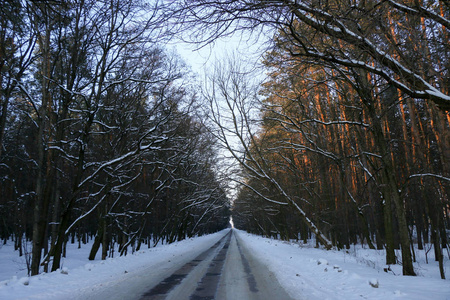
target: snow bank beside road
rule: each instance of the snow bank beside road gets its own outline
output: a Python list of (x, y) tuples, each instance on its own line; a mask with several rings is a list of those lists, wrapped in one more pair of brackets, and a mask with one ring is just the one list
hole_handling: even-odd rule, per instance
[[(450, 280), (440, 280), (437, 263), (429, 257), (430, 264), (426, 265), (422, 249), (416, 253), (418, 261), (414, 266), (420, 275), (416, 277), (406, 276), (398, 276), (402, 269), (398, 266), (390, 266), (394, 272), (384, 273), (384, 251), (373, 250), (358, 248), (353, 248), (347, 252), (331, 250), (327, 251), (297, 244), (264, 238), (238, 231), (238, 235), (241, 239), (245, 247), (259, 259), (264, 262), (277, 277), (280, 283), (294, 299), (322, 300), (343, 299), (349, 300), (356, 299), (395, 299), (422, 300), (426, 299), (441, 300), (450, 300)], [(450, 263), (447, 257), (446, 265), (448, 271)], [(447, 271), (447, 277), (450, 277), (450, 272)]]
[(202, 251), (216, 243), (229, 230), (225, 230), (214, 234), (185, 240), (167, 245), (160, 245), (154, 248), (142, 250), (126, 256), (103, 260), (88, 261), (87, 257), (90, 249), (90, 245), (83, 245), (81, 249), (77, 249), (76, 245), (68, 245), (67, 257), (64, 261), (64, 266), (62, 270), (30, 277), (26, 277), (26, 270), (19, 260), (18, 253), (13, 251), (13, 244), (0, 247), (0, 266), (4, 266), (0, 271), (0, 299), (10, 300), (21, 299), (84, 299), (100, 299), (95, 295), (111, 295), (110, 299), (132, 299), (139, 296), (141, 292), (147, 290), (153, 279), (157, 282), (165, 278), (165, 272), (171, 273), (171, 268), (176, 268), (185, 261), (189, 261)]

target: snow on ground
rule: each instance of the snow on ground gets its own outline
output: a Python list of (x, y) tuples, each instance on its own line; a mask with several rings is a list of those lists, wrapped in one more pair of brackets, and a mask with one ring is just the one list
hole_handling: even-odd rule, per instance
[[(440, 279), (438, 264), (434, 260), (433, 250), (429, 251), (428, 256), (429, 265), (426, 263), (424, 250), (416, 250), (417, 263), (413, 264), (419, 276), (415, 277), (407, 276), (402, 276), (401, 265), (390, 266), (392, 271), (385, 273), (385, 251), (364, 249), (360, 246), (353, 247), (346, 251), (316, 249), (310, 245), (305, 245), (264, 238), (240, 231), (239, 235), (253, 254), (258, 258), (266, 263), (268, 267), (277, 277), (280, 283), (294, 299), (344, 299), (348, 300), (357, 299), (393, 299), (422, 300), (426, 299), (439, 300), (450, 299), (450, 279), (444, 280)], [(445, 255), (446, 278), (450, 278), (450, 262), (447, 255)]]
[[(143, 283), (130, 282), (126, 281), (141, 281), (151, 272), (161, 275), (172, 267), (177, 266), (187, 259), (191, 260), (200, 252), (216, 243), (229, 230), (225, 230), (214, 234), (185, 240), (167, 245), (159, 245), (150, 249), (144, 249), (126, 256), (110, 258), (103, 261), (98, 259), (91, 261), (87, 259), (92, 244), (83, 245), (79, 250), (77, 244), (67, 244), (67, 257), (63, 262), (62, 270), (30, 277), (27, 277), (26, 265), (24, 258), (19, 258), (18, 252), (13, 253), (13, 242), (0, 246), (0, 300), (31, 299), (43, 299), (47, 300), (54, 299), (107, 299), (89, 295), (95, 293), (108, 292), (108, 296), (114, 295), (114, 298), (131, 299), (132, 292), (128, 293), (122, 289), (134, 287), (141, 289)], [(128, 295), (122, 298), (120, 294)]]
[[(389, 273), (384, 272), (384, 251), (364, 249), (359, 245), (346, 251), (328, 251), (293, 242), (289, 243), (257, 236), (238, 231), (238, 235), (246, 247), (276, 275), (280, 283), (294, 299), (344, 299), (348, 300), (357, 299), (431, 299), (435, 300), (444, 299), (450, 300), (450, 280), (440, 280), (437, 263), (433, 261), (433, 249), (428, 254), (429, 265), (425, 263), (425, 252), (417, 249), (416, 254), (418, 262), (415, 267), (419, 277), (401, 276), (401, 266), (391, 266)], [(91, 291), (128, 294), (120, 288), (133, 285), (131, 281), (141, 280), (142, 274), (148, 274), (149, 269), (156, 273), (160, 270), (173, 268), (182, 261), (211, 246), (227, 232), (223, 231), (215, 234), (186, 240), (168, 245), (162, 245), (149, 249), (145, 249), (125, 257), (117, 257), (105, 260), (87, 261), (90, 245), (82, 245), (81, 249), (77, 249), (78, 244), (72, 245), (68, 244), (67, 257), (63, 263), (63, 272), (59, 271), (27, 278), (25, 261), (14, 252), (12, 242), (0, 247), (0, 299), (73, 299), (96, 298), (88, 295)], [(448, 256), (445, 255), (446, 276), (450, 277)]]

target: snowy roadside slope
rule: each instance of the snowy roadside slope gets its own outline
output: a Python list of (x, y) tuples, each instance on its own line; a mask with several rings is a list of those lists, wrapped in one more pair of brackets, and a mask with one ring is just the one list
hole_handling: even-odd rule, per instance
[[(217, 242), (229, 230), (225, 230), (214, 234), (185, 240), (171, 244), (143, 250), (123, 257), (117, 257), (112, 259), (88, 261), (86, 251), (68, 250), (68, 257), (64, 265), (73, 267), (63, 267), (64, 272), (58, 271), (31, 277), (11, 277), (14, 273), (9, 276), (11, 279), (0, 281), (0, 299), (4, 300), (27, 299), (84, 299), (132, 299), (137, 297), (147, 290), (151, 284), (157, 283), (177, 268), (185, 261), (190, 261), (202, 251)], [(5, 253), (7, 247), (3, 247), (0, 251), (0, 265), (10, 267), (6, 268), (10, 272), (17, 266), (17, 261), (11, 260), (9, 255)], [(0, 269), (0, 278), (6, 278), (6, 274)]]
[[(439, 278), (438, 267), (431, 258), (430, 265), (425, 265), (425, 259), (421, 265), (414, 264), (420, 276), (415, 277), (405, 276), (398, 276), (383, 271), (384, 251), (364, 249), (350, 250), (350, 254), (343, 251), (337, 251), (333, 250), (327, 251), (310, 247), (301, 247), (297, 244), (268, 239), (238, 231), (238, 234), (244, 245), (276, 275), (280, 283), (294, 299), (322, 300), (341, 299), (349, 300), (356, 299), (375, 299), (442, 300), (450, 299), (450, 280), (443, 280)], [(447, 278), (450, 277), (450, 263), (447, 258), (446, 262)], [(401, 269), (397, 266), (393, 269), (396, 274), (401, 274)], [(378, 284), (378, 288), (372, 287), (369, 283)]]
[[(301, 247), (297, 244), (268, 239), (248, 234), (242, 231), (237, 231), (243, 246), (269, 267), (277, 277), (280, 283), (294, 299), (305, 300), (346, 299), (380, 299), (437, 300), (450, 299), (450, 280), (440, 280), (438, 269), (433, 257), (429, 257), (430, 264), (426, 264), (422, 250), (416, 253), (419, 263), (415, 264), (419, 277), (397, 276), (384, 272), (384, 252), (358, 248), (347, 251), (326, 251), (308, 246)], [(112, 259), (88, 261), (87, 256), (90, 246), (86, 245), (81, 249), (76, 249), (76, 245), (70, 245), (68, 256), (64, 263), (64, 270), (69, 274), (63, 274), (59, 271), (28, 278), (19, 261), (18, 254), (13, 252), (10, 246), (0, 247), (0, 300), (33, 299), (130, 299), (137, 298), (152, 285), (159, 282), (185, 262), (194, 258), (198, 253), (211, 246), (225, 234), (226, 230), (219, 233), (143, 250), (125, 257), (117, 257)], [(402, 269), (398, 266), (391, 266), (395, 274), (400, 274)], [(450, 277), (450, 263), (447, 258), (446, 263), (447, 277)], [(369, 282), (378, 283), (378, 288), (371, 287)]]

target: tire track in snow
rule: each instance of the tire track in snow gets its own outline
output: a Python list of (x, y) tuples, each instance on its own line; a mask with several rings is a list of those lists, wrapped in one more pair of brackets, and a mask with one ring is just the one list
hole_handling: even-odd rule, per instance
[(180, 268), (144, 294), (141, 300), (158, 300), (162, 299), (171, 300), (233, 300), (237, 299), (254, 300), (285, 300), (292, 299), (279, 284), (273, 273), (268, 270), (263, 264), (253, 257), (235, 231), (231, 230), (214, 245)]
[(209, 266), (206, 273), (199, 283), (195, 291), (190, 297), (191, 300), (210, 300), (215, 299), (215, 296), (220, 278), (222, 274), (222, 271), (230, 243), (231, 235), (229, 235), (225, 243), (225, 244), (212, 261)]
[(196, 258), (182, 266), (182, 267), (166, 278), (157, 285), (151, 289), (142, 296), (141, 300), (155, 300), (166, 299), (168, 293), (175, 287), (180, 284), (182, 280), (186, 278), (200, 263), (208, 259), (210, 255), (222, 246), (222, 249), (226, 243), (229, 242), (231, 236), (231, 232), (227, 233), (227, 234), (211, 247), (196, 257)]

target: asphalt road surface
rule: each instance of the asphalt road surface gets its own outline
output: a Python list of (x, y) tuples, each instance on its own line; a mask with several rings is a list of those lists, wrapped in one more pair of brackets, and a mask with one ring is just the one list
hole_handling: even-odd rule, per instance
[(233, 230), (232, 230), (210, 248), (206, 250), (190, 261), (181, 266), (169, 276), (142, 294), (141, 300), (157, 300), (161, 299), (174, 300), (206, 300), (210, 299), (223, 300), (254, 300), (258, 299), (277, 300), (292, 299), (279, 284), (274, 275), (260, 262), (253, 258)]

